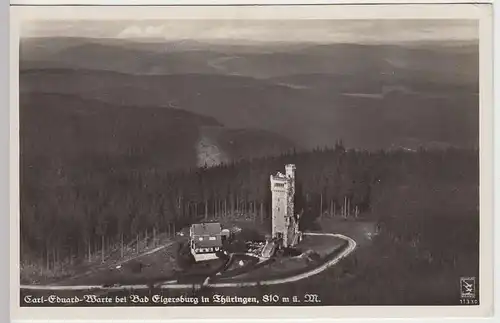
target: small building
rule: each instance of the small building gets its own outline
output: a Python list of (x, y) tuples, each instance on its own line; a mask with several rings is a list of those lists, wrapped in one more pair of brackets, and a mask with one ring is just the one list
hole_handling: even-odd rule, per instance
[(220, 223), (202, 223), (198, 224), (193, 224), (190, 229), (190, 246), (191, 252), (197, 262), (209, 260), (213, 260), (218, 258), (216, 254), (217, 252), (222, 251), (223, 242), (222, 231), (222, 227)]
[(272, 238), (281, 241), (282, 247), (291, 247), (298, 243), (301, 235), (299, 231), (299, 216), (294, 213), (295, 179), (295, 165), (291, 164), (285, 165), (285, 175), (279, 172), (275, 175), (270, 175), (270, 181), (272, 196)]

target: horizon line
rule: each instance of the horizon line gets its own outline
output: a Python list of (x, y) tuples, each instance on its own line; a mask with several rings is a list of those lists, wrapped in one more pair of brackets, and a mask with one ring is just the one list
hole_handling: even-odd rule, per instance
[(244, 45), (263, 44), (274, 44), (278, 45), (283, 44), (315, 44), (322, 45), (345, 44), (372, 45), (393, 45), (415, 43), (431, 43), (435, 44), (458, 43), (479, 43), (479, 38), (459, 39), (454, 38), (444, 39), (425, 39), (389, 40), (354, 40), (350, 41), (346, 40), (337, 41), (303, 40), (262, 40), (239, 38), (228, 39), (192, 38), (186, 38), (170, 39), (158, 37), (96, 37), (82, 36), (40, 35), (22, 36), (21, 34), (20, 40), (47, 39), (77, 39), (93, 41), (105, 41), (105, 40), (135, 43), (179, 43), (188, 42), (204, 44)]

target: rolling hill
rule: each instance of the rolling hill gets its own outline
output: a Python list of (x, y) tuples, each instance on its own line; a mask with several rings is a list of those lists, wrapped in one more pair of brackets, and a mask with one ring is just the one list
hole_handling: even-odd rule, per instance
[[(227, 129), (214, 118), (199, 115), (179, 109), (145, 106), (140, 107), (106, 103), (101, 101), (85, 99), (75, 95), (57, 94), (24, 93), (20, 97), (20, 129), (22, 169), (34, 175), (44, 169), (57, 172), (85, 170), (93, 172), (123, 170), (132, 171), (137, 168), (165, 171), (198, 166), (200, 157), (196, 148), (198, 143), (205, 135), (203, 129), (207, 127), (216, 127), (219, 135), (214, 142), (222, 150), (226, 149), (226, 140), (234, 140), (233, 129)], [(253, 134), (271, 146), (265, 153), (270, 155), (291, 149), (295, 145), (275, 134), (253, 130)], [(241, 150), (233, 157), (230, 149), (224, 152), (228, 157), (228, 161), (253, 155), (256, 149), (252, 144), (252, 136), (247, 136), (237, 139), (236, 143)]]
[(71, 95), (51, 94), (21, 94), (20, 99), (20, 125), (22, 162), (33, 163), (34, 167), (45, 162), (91, 169), (101, 166), (106, 168), (111, 167), (155, 167), (168, 170), (195, 164), (196, 158), (193, 147), (198, 138), (200, 125), (219, 125), (213, 118), (199, 116), (180, 110), (149, 107), (144, 107), (140, 110), (133, 107), (114, 105)]
[(337, 43), (333, 44), (264, 42), (252, 43), (234, 40), (232, 44), (218, 43), (206, 43), (186, 40), (174, 42), (156, 40), (128, 41), (121, 39), (55, 38), (22, 38), (20, 45), (20, 55), (21, 69), (44, 68), (63, 68), (105, 70), (133, 74), (207, 74), (238, 75), (262, 79), (300, 74), (327, 74), (369, 76), (383, 73), (411, 71), (420, 73), (426, 81), (476, 84), (478, 79), (478, 42), (414, 42), (395, 44), (351, 44)]
[(150, 106), (181, 109), (216, 119), (229, 128), (243, 129), (248, 128), (273, 132), (305, 148), (313, 148), (317, 146), (333, 146), (338, 139), (342, 139), (350, 147), (365, 149), (377, 149), (410, 145), (410, 149), (425, 147), (477, 147), (479, 122), (478, 98), (474, 85), (449, 83), (427, 82), (413, 78), (411, 73), (399, 77), (400, 82), (388, 81), (381, 77), (359, 77), (355, 75), (305, 74), (267, 79), (230, 75), (203, 74), (137, 75), (105, 71), (66, 69), (31, 69), (22, 71), (20, 77), (20, 89), (22, 93), (37, 93), (70, 94), (107, 103), (133, 107)]

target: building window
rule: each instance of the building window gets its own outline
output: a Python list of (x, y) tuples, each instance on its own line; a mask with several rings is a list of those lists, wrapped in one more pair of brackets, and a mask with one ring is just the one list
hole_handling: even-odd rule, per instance
[(199, 241), (203, 241), (203, 237), (199, 237), (198, 239)]

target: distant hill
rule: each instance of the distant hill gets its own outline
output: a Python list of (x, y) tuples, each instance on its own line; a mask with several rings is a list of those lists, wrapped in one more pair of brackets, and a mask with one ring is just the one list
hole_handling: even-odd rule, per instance
[(228, 161), (250, 156), (259, 151), (256, 147), (262, 141), (271, 148), (266, 150), (266, 154), (275, 154), (288, 150), (294, 146), (277, 135), (254, 130), (253, 135), (235, 139), (234, 130), (225, 128), (215, 118), (198, 115), (184, 110), (149, 106), (130, 106), (106, 103), (101, 101), (84, 99), (75, 95), (57, 94), (23, 93), (20, 97), (20, 129), (22, 169), (35, 176), (42, 170), (53, 172), (84, 170), (91, 172), (101, 169), (109, 171), (118, 170), (151, 169), (166, 171), (198, 166), (199, 160), (197, 148), (198, 143), (205, 135), (202, 129), (209, 127), (218, 129), (218, 135), (214, 143), (222, 150), (229, 148), (227, 141), (236, 140), (240, 152), (233, 149), (225, 151)]
[(49, 163), (51, 168), (62, 166), (79, 167), (91, 170), (101, 167), (110, 169), (124, 167), (131, 169), (154, 167), (165, 170), (182, 168), (188, 165), (194, 166), (196, 162), (194, 147), (199, 135), (199, 128), (204, 125), (220, 125), (215, 119), (196, 115), (182, 110), (150, 107), (145, 106), (140, 109), (134, 107), (114, 105), (93, 100), (83, 99), (72, 95), (50, 94), (21, 94), (20, 99), (20, 133), (22, 162), (28, 167), (38, 167), (42, 164)]
[(136, 42), (116, 39), (50, 38), (23, 38), (20, 47), (20, 69), (39, 68), (69, 68), (107, 70), (135, 74), (210, 74), (237, 75), (258, 78), (278, 77), (299, 74), (327, 74), (376, 76), (382, 73), (413, 71), (437, 82), (456, 82), (476, 83), (478, 79), (478, 42), (442, 42), (402, 43), (393, 45), (381, 44), (351, 44), (277, 43), (257, 43), (215, 44), (192, 41), (168, 42), (155, 40)]
[(265, 79), (230, 75), (210, 74), (138, 75), (105, 71), (69, 69), (31, 69), (20, 72), (20, 88), (22, 93), (52, 93), (71, 94), (108, 103), (135, 107), (152, 106), (180, 109), (215, 118), (228, 128), (245, 129), (259, 129), (272, 132), (290, 140), (302, 148), (313, 148), (317, 146), (332, 146), (340, 138), (350, 147), (366, 149), (390, 148), (411, 143), (411, 148), (440, 146), (477, 147), (478, 143), (479, 116), (477, 84), (470, 85), (465, 82), (439, 82), (433, 79), (428, 81), (414, 73), (398, 74), (396, 82), (389, 76), (372, 76), (325, 74), (301, 74)]

